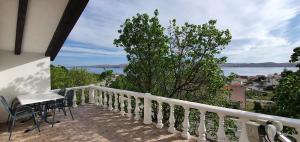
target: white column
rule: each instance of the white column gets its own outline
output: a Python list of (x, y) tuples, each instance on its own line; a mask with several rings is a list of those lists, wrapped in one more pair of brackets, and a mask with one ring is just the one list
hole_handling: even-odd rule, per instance
[(206, 126), (205, 117), (206, 111), (200, 110), (200, 124), (198, 129), (199, 135), (198, 140), (196, 141), (201, 142), (206, 142)]
[(107, 100), (108, 102), (107, 97), (108, 92), (104, 91), (103, 93), (104, 97), (103, 103), (104, 103), (103, 107), (105, 108), (109, 107), (107, 105)]
[(83, 87), (81, 97), (81, 104), (84, 105), (85, 103), (85, 92), (84, 94), (85, 89)]
[(102, 95), (103, 97), (103, 92), (100, 90), (98, 90), (99, 95), (98, 100), (99, 98), (99, 105), (102, 106), (103, 106), (103, 100)]
[(240, 118), (239, 120), (241, 123), (241, 128), (242, 128), (240, 137), (239, 138), (239, 142), (249, 142), (248, 138), (246, 125), (249, 120), (246, 118)]
[(128, 111), (126, 115), (128, 117), (132, 117), (132, 109), (131, 100), (131, 96), (129, 95), (127, 95), (128, 98), (127, 101), (128, 99), (127, 103), (128, 101), (127, 107), (127, 111)]
[(151, 104), (151, 100), (146, 96), (151, 96), (151, 94), (149, 93), (145, 93), (144, 102), (144, 119), (143, 123), (146, 124), (152, 124), (152, 120), (151, 115), (152, 111), (151, 113), (151, 106), (152, 108)]
[(157, 119), (157, 123), (156, 127), (158, 128), (162, 128), (163, 127), (162, 118), (163, 120), (162, 107), (162, 102), (158, 101), (158, 110)]
[(188, 139), (189, 139), (190, 136), (189, 131), (190, 124), (189, 123), (189, 111), (190, 113), (189, 107), (185, 106), (185, 108), (184, 106), (185, 112), (183, 124), (183, 132), (181, 134), (182, 137)]
[(217, 134), (217, 138), (218, 142), (227, 142), (228, 140), (225, 133), (225, 128), (224, 130), (225, 123), (224, 119), (225, 115), (220, 113), (218, 114), (219, 120), (219, 124)]
[(140, 103), (140, 99), (137, 97), (135, 97), (135, 115), (134, 119), (137, 120), (141, 119), (140, 118), (140, 106), (139, 108)]
[(118, 97), (118, 93), (114, 92), (114, 112), (118, 112), (119, 110), (119, 105), (118, 101), (119, 101)]
[(94, 101), (95, 101), (97, 106), (101, 105), (99, 103), (99, 94), (98, 90), (93, 91), (95, 92), (95, 94)]
[(175, 125), (174, 108), (174, 105), (172, 104), (170, 104), (170, 112), (169, 121), (169, 125), (168, 132), (173, 133), (175, 133), (176, 132)]
[(297, 134), (296, 138), (297, 142), (300, 142), (300, 127), (297, 127), (296, 130), (298, 134)]
[(73, 96), (74, 94), (73, 101), (73, 107), (77, 107), (76, 101), (77, 102), (76, 90), (73, 90)]
[(124, 103), (124, 95), (122, 94), (121, 93), (119, 98), (120, 102), (120, 109), (121, 109), (120, 113), (123, 117), (125, 115), (124, 106), (125, 106)]
[(108, 104), (109, 104), (108, 110), (112, 111), (113, 110), (112, 101), (112, 96), (113, 96), (112, 92), (108, 92), (109, 98)]
[(89, 89), (89, 103), (95, 103), (95, 99), (94, 101), (95, 97), (95, 93), (93, 88), (91, 86)]

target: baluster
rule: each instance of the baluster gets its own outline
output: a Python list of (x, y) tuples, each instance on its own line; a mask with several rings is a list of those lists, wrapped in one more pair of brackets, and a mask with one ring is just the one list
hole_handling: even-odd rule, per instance
[(183, 124), (183, 132), (181, 134), (182, 137), (188, 139), (189, 139), (190, 136), (189, 131), (190, 124), (189, 123), (189, 111), (190, 113), (189, 107), (186, 107), (185, 105), (184, 110), (185, 108), (185, 112)]
[(99, 106), (99, 94), (98, 90), (95, 90), (95, 94), (94, 101), (95, 101), (97, 106)]
[(103, 92), (100, 90), (98, 90), (99, 94), (99, 98), (98, 96), (99, 101), (99, 105), (102, 106), (103, 106), (103, 97), (102, 99), (103, 94), (102, 96)]
[(108, 92), (109, 98), (108, 104), (109, 104), (108, 110), (112, 111), (113, 110), (112, 101), (112, 96), (113, 96), (112, 92)]
[(95, 103), (95, 99), (94, 101), (95, 97), (95, 93), (93, 88), (91, 86), (89, 89), (89, 103)]
[(114, 112), (118, 112), (119, 108), (119, 107), (118, 104), (119, 106), (118, 101), (118, 93), (115, 92), (114, 95)]
[(77, 101), (76, 90), (73, 90), (73, 97), (74, 95), (73, 100), (73, 107), (77, 107)]
[(102, 107), (107, 108), (107, 96), (108, 92), (104, 91), (106, 92), (103, 92), (104, 97), (103, 104), (104, 102), (104, 106)]
[(128, 99), (127, 98), (128, 102), (127, 100), (128, 103), (127, 108), (128, 112), (127, 113), (127, 117), (132, 117), (132, 109), (131, 100), (131, 96), (127, 95)]
[(137, 120), (141, 119), (140, 118), (140, 106), (139, 108), (140, 103), (140, 99), (137, 97), (135, 97), (136, 104), (135, 105), (135, 115), (134, 119)]
[(225, 115), (220, 113), (218, 114), (219, 120), (219, 124), (218, 128), (217, 135), (218, 142), (227, 142), (228, 140), (225, 133), (224, 126), (225, 128), (225, 123), (224, 119)]
[(162, 118), (163, 120), (162, 109), (162, 102), (158, 101), (158, 110), (157, 119), (157, 123), (156, 127), (158, 128), (162, 128), (163, 127)]
[(241, 129), (242, 127), (241, 133), (239, 138), (239, 142), (249, 142), (248, 138), (246, 125), (249, 120), (246, 118), (241, 118), (239, 119), (241, 123)]
[(296, 138), (297, 142), (300, 142), (300, 127), (298, 127), (296, 128), (297, 134)]
[(170, 104), (170, 110), (169, 125), (168, 132), (173, 133), (175, 133), (176, 132), (175, 125), (174, 108), (174, 105), (172, 104)]
[(85, 91), (84, 93), (85, 89), (83, 87), (81, 97), (82, 101), (81, 104), (84, 105), (85, 103)]
[(120, 102), (120, 109), (121, 109), (120, 113), (123, 117), (125, 115), (124, 106), (125, 106), (124, 103), (124, 95), (122, 94), (121, 93), (119, 98)]
[(200, 114), (201, 112), (200, 117), (200, 124), (198, 130), (199, 133), (198, 142), (206, 142), (206, 128), (205, 117), (206, 111), (200, 110)]

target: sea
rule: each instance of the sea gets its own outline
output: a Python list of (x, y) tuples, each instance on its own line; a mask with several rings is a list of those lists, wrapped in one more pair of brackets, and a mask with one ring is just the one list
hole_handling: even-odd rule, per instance
[[(234, 73), (243, 76), (249, 76), (264, 75), (275, 74), (275, 73), (279, 74), (285, 69), (295, 71), (298, 69), (295, 67), (222, 67), (225, 77), (226, 76), (230, 75), (230, 73)], [(125, 68), (102, 68), (89, 67), (85, 68), (90, 72), (95, 73), (101, 73), (107, 70), (113, 70), (114, 73), (119, 74), (124, 74), (123, 69)]]

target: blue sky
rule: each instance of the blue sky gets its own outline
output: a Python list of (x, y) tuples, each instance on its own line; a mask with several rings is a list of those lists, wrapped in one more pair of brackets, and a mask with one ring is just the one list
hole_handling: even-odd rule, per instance
[(180, 25), (186, 22), (197, 24), (202, 24), (211, 19), (216, 19), (218, 28), (223, 29), (229, 29), (233, 36), (232, 41), (227, 48), (220, 55), (228, 57), (228, 62), (236, 63), (263, 62), (286, 62), (288, 61), (294, 47), (300, 46), (300, 0), (221, 0), (128, 0), (90, 0), (86, 8), (53, 63), (56, 64), (69, 66), (80, 65), (113, 64), (118, 64), (127, 63), (126, 54), (122, 48), (118, 48), (113, 45), (113, 40), (118, 37), (117, 31), (126, 18), (130, 18), (137, 13), (145, 13), (152, 14), (155, 9), (159, 10), (159, 16), (161, 24), (166, 27), (171, 19), (175, 18)]

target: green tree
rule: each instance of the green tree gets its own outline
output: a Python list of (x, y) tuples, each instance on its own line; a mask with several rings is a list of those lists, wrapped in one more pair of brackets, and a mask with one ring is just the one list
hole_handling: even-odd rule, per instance
[(69, 82), (68, 70), (63, 66), (56, 66), (58, 67), (51, 65), (50, 69), (51, 75), (51, 87), (52, 89), (65, 88), (68, 86)]
[[(118, 39), (115, 39), (114, 44), (117, 46), (123, 47), (127, 53), (129, 64), (124, 70), (127, 75), (129, 81), (131, 81), (143, 92), (149, 92), (155, 95), (182, 99), (199, 102), (214, 99), (226, 82), (222, 71), (218, 65), (226, 61), (225, 57), (220, 58), (216, 57), (225, 47), (231, 40), (231, 36), (229, 30), (220, 30), (216, 28), (216, 20), (211, 20), (207, 23), (201, 25), (197, 25), (186, 23), (181, 26), (176, 25), (176, 20), (172, 20), (167, 30), (159, 24), (158, 11), (155, 10), (153, 18), (146, 14), (138, 14), (131, 19), (127, 19), (118, 32), (120, 35)], [(208, 99), (203, 99), (204, 97)]]
[(286, 70), (281, 73), (281, 77), (282, 77), (279, 82), (279, 84), (275, 91), (275, 95), (274, 99), (276, 103), (277, 114), (283, 116), (295, 118), (300, 118), (300, 70), (299, 64), (300, 52), (300, 48), (298, 47), (294, 49), (294, 53), (291, 55), (291, 59), (290, 62), (293, 63), (298, 63), (297, 65), (299, 68), (296, 72)]

